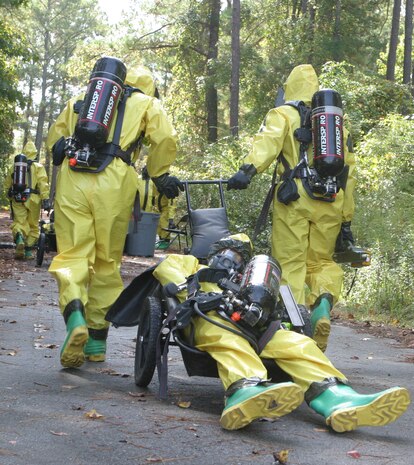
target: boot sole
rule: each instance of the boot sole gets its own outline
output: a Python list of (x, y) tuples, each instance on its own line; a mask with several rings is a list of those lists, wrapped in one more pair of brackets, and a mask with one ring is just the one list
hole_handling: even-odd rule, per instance
[(89, 355), (85, 354), (85, 359), (90, 362), (105, 362), (106, 357), (105, 354), (99, 354)]
[(20, 244), (18, 244), (16, 245), (15, 254), (15, 258), (20, 259), (24, 259), (25, 247), (24, 243)]
[(384, 426), (394, 421), (404, 413), (410, 404), (410, 396), (408, 391), (404, 388), (394, 388), (387, 391), (382, 395), (367, 405), (357, 407), (341, 409), (333, 413), (325, 422), (329, 425), (337, 432), (351, 431), (361, 426)]
[(227, 430), (235, 430), (240, 429), (246, 426), (256, 419), (263, 418), (277, 418), (286, 415), (296, 408), (303, 402), (304, 396), (302, 389), (298, 385), (291, 383), (279, 383), (273, 388), (258, 394), (224, 411), (220, 420), (221, 426)]
[(315, 326), (313, 337), (317, 345), (322, 352), (325, 352), (327, 347), (331, 328), (331, 324), (329, 319), (325, 318), (320, 318), (317, 322)]
[(89, 337), (87, 327), (80, 326), (73, 329), (67, 342), (66, 343), (64, 350), (61, 354), (61, 365), (66, 368), (79, 367), (84, 363), (85, 359), (84, 351), (84, 347)]

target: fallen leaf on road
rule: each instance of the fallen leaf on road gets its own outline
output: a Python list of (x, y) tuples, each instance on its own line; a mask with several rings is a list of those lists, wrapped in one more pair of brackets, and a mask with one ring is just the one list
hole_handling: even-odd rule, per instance
[(57, 345), (55, 344), (45, 344), (37, 343), (38, 342), (34, 343), (34, 348), (37, 349), (53, 349), (57, 348)]
[(85, 417), (92, 419), (100, 419), (104, 417), (104, 416), (100, 414), (94, 409), (92, 409), (92, 410), (84, 414)]
[(353, 458), (357, 459), (361, 457), (361, 455), (358, 451), (354, 450), (350, 451), (349, 452), (348, 450), (347, 455)]
[(62, 432), (55, 432), (51, 430), (50, 433), (57, 436), (65, 436), (69, 434)]
[(145, 397), (145, 393), (139, 392), (128, 392), (128, 396), (129, 395), (133, 397)]
[(177, 401), (177, 406), (179, 406), (181, 408), (189, 408), (191, 406), (191, 402), (189, 401), (179, 401), (178, 403)]
[(285, 465), (287, 462), (289, 453), (289, 449), (284, 449), (277, 452), (273, 452), (273, 457), (275, 460), (275, 465)]

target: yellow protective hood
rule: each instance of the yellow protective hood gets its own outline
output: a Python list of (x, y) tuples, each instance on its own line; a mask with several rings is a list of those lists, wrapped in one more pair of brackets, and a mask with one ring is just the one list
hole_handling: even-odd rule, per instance
[(300, 100), (308, 105), (311, 103), (311, 99), (314, 93), (319, 90), (319, 81), (313, 66), (309, 64), (302, 64), (294, 68), (289, 75), (284, 85), (285, 97), (285, 101), (294, 100)]
[(125, 83), (126, 84), (139, 89), (145, 94), (149, 96), (154, 97), (156, 88), (154, 76), (148, 68), (144, 66), (139, 66), (132, 69), (127, 72)]
[(30, 141), (26, 143), (23, 149), (23, 154), (26, 155), (27, 159), (31, 160), (35, 160), (37, 156), (37, 150), (34, 143), (31, 141)]

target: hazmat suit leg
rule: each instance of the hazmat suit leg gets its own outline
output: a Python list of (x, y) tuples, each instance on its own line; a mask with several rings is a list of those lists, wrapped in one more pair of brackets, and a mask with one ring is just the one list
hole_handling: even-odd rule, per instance
[[(303, 393), (300, 387), (294, 383), (288, 382), (273, 384), (267, 383), (268, 373), (262, 362), (247, 340), (215, 325), (199, 317), (195, 317), (195, 345), (200, 350), (207, 351), (217, 362), (219, 376), (226, 390), (226, 398), (225, 407), (221, 416), (220, 423), (224, 429), (233, 430), (243, 428), (256, 419), (265, 417), (276, 418), (288, 414), (303, 402)], [(213, 312), (209, 312), (208, 317), (228, 326), (234, 326), (222, 319)]]
[(26, 203), (15, 202), (13, 199), (12, 203), (13, 217), (13, 222), (11, 227), (14, 240), (15, 240), (17, 233), (21, 233), (25, 241), (28, 236), (29, 232), (28, 215), (29, 211), (25, 204)]
[[(342, 380), (346, 380), (345, 376), (333, 366), (329, 360), (318, 348), (315, 342), (311, 339), (295, 332), (282, 329), (278, 330), (263, 350), (259, 357), (247, 340), (224, 330), (198, 317), (195, 326), (195, 345), (200, 350), (207, 351), (218, 363), (219, 374), (225, 389), (239, 379), (257, 377), (263, 379), (268, 379), (268, 373), (260, 358), (267, 358), (275, 360), (282, 370), (292, 377), (293, 381), (301, 387), (305, 393), (313, 382), (317, 382), (329, 377), (336, 377)], [(207, 315), (223, 324), (231, 325), (212, 313)]]
[[(227, 390), (229, 386), (240, 379), (257, 378), (264, 380), (268, 378), (267, 370), (260, 359), (247, 340), (215, 325), (207, 321), (200, 317), (195, 317), (195, 321), (194, 325), (195, 329), (194, 337), (195, 345), (199, 350), (208, 352), (217, 362), (219, 375), (225, 389)], [(219, 317), (215, 312), (209, 312), (208, 317), (224, 325), (235, 328), (233, 325)]]
[(312, 383), (321, 381), (327, 378), (334, 377), (346, 382), (346, 377), (338, 370), (334, 367), (330, 361), (320, 350), (313, 339), (307, 337), (293, 331), (279, 329), (266, 346), (260, 355), (261, 357), (274, 359), (283, 371), (290, 375), (294, 382), (297, 384), (306, 392)]
[(40, 208), (41, 204), (40, 203), (40, 197), (34, 194), (29, 200), (27, 221), (29, 226), (29, 230), (26, 243), (29, 248), (33, 247), (38, 242), (39, 236), (39, 228)]
[[(124, 176), (116, 179), (116, 183), (120, 187), (111, 196), (111, 201), (117, 206), (112, 208), (114, 215), (108, 216), (108, 198), (102, 198), (94, 203), (93, 210), (93, 215), (95, 223), (96, 254), (92, 273), (90, 278), (88, 294), (88, 301), (86, 305), (86, 318), (89, 329), (102, 330), (108, 329), (109, 323), (104, 319), (109, 308), (117, 298), (124, 288), (120, 273), (120, 267), (124, 245), (135, 197), (136, 190), (135, 175), (128, 169)], [(101, 343), (101, 349), (100, 354), (96, 343), (87, 342), (95, 346), (94, 355), (103, 355), (105, 351), (105, 344)], [(115, 179), (118, 173), (113, 171), (110, 176)], [(86, 355), (90, 349), (88, 344), (85, 350)]]
[(306, 260), (309, 241), (309, 216), (307, 210), (301, 206), (299, 201), (293, 202), (287, 206), (276, 201), (273, 209), (272, 234), (272, 256), (276, 258), (280, 264), (282, 269), (282, 284), (289, 284), (297, 304), (305, 305), (305, 292)]
[(170, 200), (163, 195), (160, 200), (160, 217), (157, 230), (157, 233), (161, 241), (162, 240), (170, 240), (170, 233), (164, 230), (163, 228), (168, 228), (169, 220), (170, 216), (169, 211), (169, 204)]
[(62, 313), (68, 304), (78, 298), (85, 307), (88, 300), (87, 290), (89, 283), (89, 274), (95, 261), (95, 226), (90, 203), (93, 199), (92, 195), (94, 183), (92, 179), (89, 187), (84, 193), (82, 189), (88, 182), (86, 175), (90, 178), (93, 176), (82, 173), (72, 173), (67, 166), (62, 165), (57, 186), (55, 200), (55, 228), (58, 253), (53, 259), (48, 271), (57, 279), (59, 290), (59, 302)]
[[(320, 208), (327, 211), (328, 214), (322, 215), (316, 212), (320, 217), (316, 218), (310, 225), (309, 240), (309, 244), (306, 263), (306, 283), (310, 291), (307, 301), (308, 306), (313, 305), (319, 296), (325, 293), (332, 294), (335, 304), (339, 298), (342, 289), (343, 271), (341, 267), (333, 261), (332, 257), (334, 252), (336, 240), (340, 230), (341, 225), (341, 221), (337, 214), (339, 205), (336, 206), (329, 204)], [(337, 203), (341, 203), (340, 197)]]

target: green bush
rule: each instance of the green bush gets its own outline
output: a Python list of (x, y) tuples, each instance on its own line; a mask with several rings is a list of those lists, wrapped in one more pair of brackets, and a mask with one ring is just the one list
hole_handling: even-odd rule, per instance
[[(357, 209), (353, 224), (359, 245), (367, 246), (371, 249), (373, 256), (371, 266), (359, 272), (354, 286), (349, 296), (348, 303), (358, 309), (362, 315), (368, 314), (375, 318), (412, 325), (414, 321), (414, 194), (414, 164), (413, 159), (414, 121), (397, 115), (391, 115), (384, 119), (366, 135), (357, 150), (358, 179), (356, 201)], [(350, 284), (353, 273), (348, 271), (345, 286)]]

